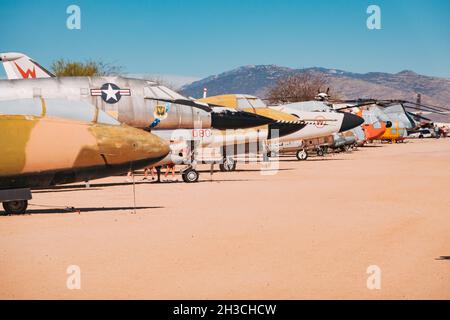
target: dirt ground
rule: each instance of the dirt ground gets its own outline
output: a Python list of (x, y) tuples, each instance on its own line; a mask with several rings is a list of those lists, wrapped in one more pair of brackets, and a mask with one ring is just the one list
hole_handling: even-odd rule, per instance
[[(136, 214), (133, 214), (133, 185), (125, 182), (125, 177), (113, 177), (91, 182), (90, 188), (78, 185), (34, 192), (28, 215), (0, 217), (0, 298), (63, 299), (99, 298), (190, 299), (382, 299), (450, 299), (450, 139), (418, 141), (392, 145), (373, 145), (348, 153), (332, 155), (300, 162), (293, 157), (280, 158), (279, 170), (261, 170), (262, 164), (238, 164), (237, 172), (209, 174), (209, 166), (202, 165), (200, 182), (195, 184), (176, 182), (159, 184), (140, 181), (143, 175), (136, 176)], [(81, 290), (67, 288), (68, 266), (79, 265)], [(380, 289), (368, 289), (367, 282), (371, 265), (379, 270)], [(81, 214), (63, 211), (64, 206), (72, 206), (81, 210)]]

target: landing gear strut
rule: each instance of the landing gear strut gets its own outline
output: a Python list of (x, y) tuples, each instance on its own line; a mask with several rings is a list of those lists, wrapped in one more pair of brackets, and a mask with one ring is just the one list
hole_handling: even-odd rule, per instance
[(160, 180), (161, 174), (161, 166), (156, 166), (158, 167), (155, 167), (157, 175), (157, 179), (156, 182), (159, 183), (162, 181)]

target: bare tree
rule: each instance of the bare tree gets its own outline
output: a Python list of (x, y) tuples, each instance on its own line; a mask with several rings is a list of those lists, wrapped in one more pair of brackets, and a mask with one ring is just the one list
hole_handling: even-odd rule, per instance
[(122, 72), (122, 67), (113, 65), (102, 61), (98, 61), (88, 60), (84, 62), (80, 62), (67, 60), (64, 59), (54, 60), (51, 66), (53, 73), (57, 76), (96, 76), (113, 75), (117, 75)]
[(268, 95), (269, 103), (294, 102), (313, 100), (319, 90), (323, 90), (326, 84), (325, 76), (316, 73), (306, 72), (302, 72), (279, 80), (276, 85), (269, 90)]

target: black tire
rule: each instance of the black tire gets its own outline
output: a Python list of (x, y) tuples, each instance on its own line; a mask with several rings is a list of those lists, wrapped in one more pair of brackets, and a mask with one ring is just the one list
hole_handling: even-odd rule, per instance
[(237, 164), (235, 160), (231, 158), (227, 158), (223, 160), (223, 161), (219, 166), (221, 172), (228, 172), (235, 171), (236, 169)]
[(189, 183), (194, 183), (198, 181), (199, 177), (199, 172), (194, 169), (186, 169), (182, 174), (182, 178), (184, 182)]
[(28, 201), (26, 200), (18, 200), (14, 201), (2, 202), (6, 214), (11, 215), (18, 214), (22, 214), (26, 213), (26, 210), (28, 205)]
[(423, 139), (425, 137), (423, 135), (419, 135), (419, 139)]
[(303, 161), (307, 160), (308, 156), (308, 154), (306, 150), (299, 150), (296, 152), (296, 156), (299, 161)]
[(317, 155), (321, 157), (324, 156), (324, 150), (322, 148), (318, 148), (320, 149), (317, 149)]

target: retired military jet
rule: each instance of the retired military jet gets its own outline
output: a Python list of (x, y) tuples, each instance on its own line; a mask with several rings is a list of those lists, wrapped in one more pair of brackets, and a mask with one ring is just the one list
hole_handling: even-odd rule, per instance
[[(31, 98), (35, 97), (56, 98), (85, 101), (96, 106), (121, 122), (137, 128), (143, 129), (164, 137), (169, 141), (175, 141), (171, 137), (182, 137), (190, 147), (199, 146), (211, 146), (211, 142), (225, 145), (234, 144), (243, 135), (247, 141), (270, 138), (270, 132), (277, 129), (281, 133), (289, 133), (304, 127), (303, 123), (277, 122), (264, 116), (205, 103), (199, 103), (185, 97), (164, 86), (145, 80), (120, 77), (55, 77), (36, 62), (21, 53), (2, 53), (0, 57), (10, 80), (0, 81), (0, 101), (17, 98)], [(187, 182), (195, 182), (198, 178), (198, 174), (192, 166), (188, 166), (183, 172), (183, 179)], [(272, 130), (262, 131), (256, 136), (244, 129), (270, 124)], [(218, 137), (212, 140), (204, 139), (206, 137)], [(227, 130), (225, 134), (217, 130)], [(187, 179), (189, 171), (189, 176), (193, 179)]]
[[(270, 155), (273, 150), (279, 150), (279, 146), (289, 137), (300, 132), (303, 132), (307, 127), (307, 122), (294, 115), (267, 107), (263, 101), (255, 96), (242, 94), (228, 94), (224, 95), (205, 97), (196, 101), (226, 106), (233, 109), (251, 113), (273, 119), (275, 123), (269, 125), (269, 133), (273, 131), (272, 129), (275, 128), (279, 131), (276, 139), (267, 138), (271, 142), (265, 144), (260, 148), (256, 148), (256, 153), (262, 152)], [(236, 166), (233, 156), (237, 155), (236, 150), (232, 150), (232, 154), (225, 155), (223, 162), (219, 168), (223, 171), (230, 171), (235, 170)], [(265, 128), (258, 127), (250, 129), (250, 131), (259, 132)], [(250, 148), (241, 148), (241, 152), (246, 153), (248, 152)], [(300, 128), (295, 128), (297, 123)], [(289, 139), (290, 141), (294, 139)]]
[(247, 112), (251, 112), (278, 120), (292, 121), (296, 120), (305, 123), (305, 128), (283, 136), (278, 139), (277, 144), (270, 144), (268, 147), (270, 152), (274, 150), (281, 153), (288, 152), (297, 152), (297, 159), (305, 159), (304, 153), (306, 153), (304, 140), (328, 136), (336, 132), (342, 132), (359, 126), (364, 121), (360, 118), (352, 114), (337, 112), (330, 112), (329, 107), (321, 111), (313, 111), (315, 112), (304, 111), (301, 105), (304, 103), (295, 103), (269, 107), (260, 99), (254, 96), (238, 94), (229, 94), (227, 95), (213, 96), (198, 100), (201, 101), (215, 103)]
[[(310, 102), (299, 102), (273, 107), (274, 108), (294, 115), (310, 124), (301, 132), (295, 133), (285, 138), (286, 141), (292, 140), (305, 141), (325, 137), (339, 133), (342, 133), (359, 127), (364, 121), (361, 117), (347, 112), (336, 112), (327, 108), (323, 105), (315, 111)], [(304, 160), (308, 155), (302, 143), (296, 151), (298, 160)], [(318, 154), (323, 155), (324, 151), (320, 144), (316, 149)], [(313, 101), (313, 105), (320, 104), (323, 102)], [(305, 111), (309, 109), (310, 107), (312, 111)]]
[(24, 213), (27, 207), (27, 202), (31, 197), (31, 189), (48, 187), (56, 185), (95, 179), (126, 172), (131, 169), (138, 169), (149, 166), (163, 159), (169, 152), (169, 146), (165, 141), (152, 134), (120, 123), (92, 105), (85, 102), (60, 99), (27, 98), (0, 101), (0, 149), (2, 153), (0, 160), (0, 199), (6, 212), (12, 214)]
[(34, 61), (29, 57), (22, 53), (12, 52), (6, 53), (0, 53), (0, 59), (3, 63), (7, 77), (11, 80), (17, 79), (38, 78), (42, 78), (55, 77), (55, 75)]

